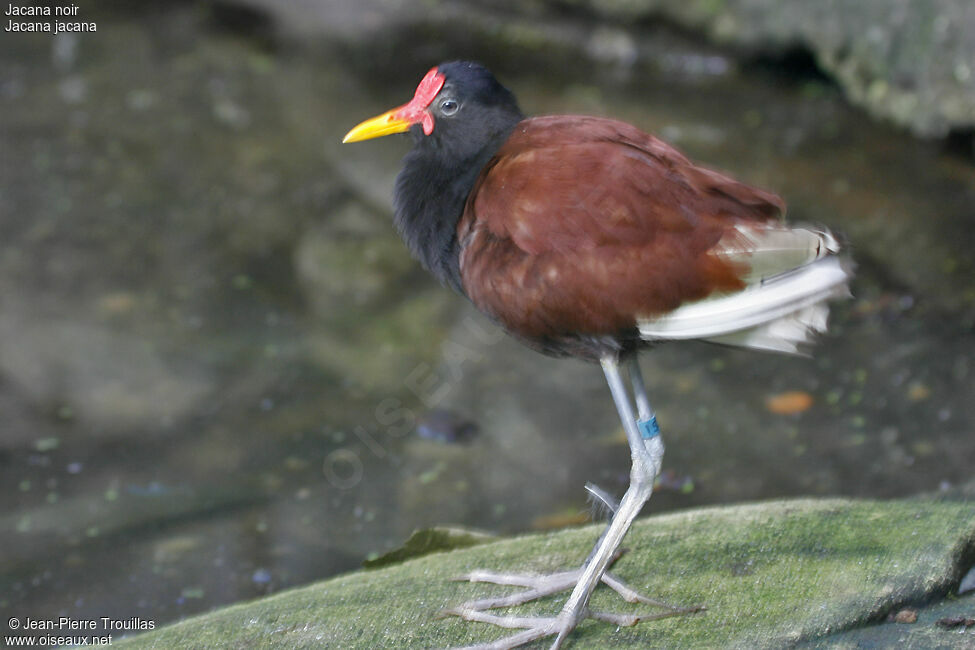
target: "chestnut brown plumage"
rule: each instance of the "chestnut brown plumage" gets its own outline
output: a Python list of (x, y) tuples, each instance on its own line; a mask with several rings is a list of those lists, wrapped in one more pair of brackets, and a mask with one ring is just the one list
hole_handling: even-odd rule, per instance
[(743, 289), (741, 265), (708, 253), (739, 220), (776, 220), (785, 208), (779, 197), (694, 165), (672, 147), (630, 125), (611, 120), (579, 116), (554, 116), (523, 120), (479, 174), (458, 224), (463, 288), (474, 304), (524, 340), (544, 343), (546, 349), (599, 358), (602, 346), (580, 345), (580, 338), (609, 337), (606, 343), (625, 350), (640, 342), (635, 328), (638, 317), (665, 314), (688, 301), (699, 300), (714, 292)]
[[(455, 61), (431, 69), (420, 83), (412, 101), (353, 128), (345, 142), (409, 131), (415, 140), (396, 183), (394, 221), (414, 255), (445, 284), (466, 295), (472, 303), (515, 337), (543, 353), (600, 361), (629, 441), (633, 465), (630, 485), (604, 534), (579, 572), (532, 578), (475, 572), (469, 579), (533, 586), (524, 594), (467, 603), (448, 611), (465, 618), (525, 628), (523, 632), (483, 647), (507, 648), (554, 633), (559, 647), (582, 618), (591, 616), (619, 624), (690, 611), (674, 608), (649, 616), (617, 616), (588, 610), (590, 593), (601, 580), (629, 598), (642, 598), (605, 573), (632, 521), (650, 495), (662, 460), (663, 446), (636, 359), (639, 349), (664, 341), (697, 338), (757, 349), (796, 353), (825, 327), (827, 299), (847, 294), (848, 265), (838, 257), (839, 245), (827, 230), (783, 225), (784, 202), (777, 196), (694, 164), (671, 146), (625, 122), (582, 116), (524, 117), (513, 96), (482, 65)], [(517, 619), (486, 613), (488, 609), (515, 604), (568, 587), (574, 590), (557, 618)], [(620, 361), (626, 361), (633, 394), (632, 403), (620, 371)]]

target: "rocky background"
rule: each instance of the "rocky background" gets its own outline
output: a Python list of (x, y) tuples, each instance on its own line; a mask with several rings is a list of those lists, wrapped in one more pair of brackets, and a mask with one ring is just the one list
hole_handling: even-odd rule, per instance
[(554, 2), (241, 1), (136, 6), (119, 2), (83, 3), (80, 18), (97, 23), (95, 34), (3, 34), (0, 45), (0, 609), (35, 616), (144, 616), (160, 622), (345, 571), (399, 544), (415, 528), (448, 522), (509, 533), (574, 524), (586, 520), (585, 481), (619, 492), (626, 483), (627, 451), (598, 368), (540, 358), (499, 335), (462, 300), (436, 285), (410, 258), (389, 224), (390, 194), (404, 138), (341, 146), (341, 136), (356, 122), (407, 100), (425, 69), (447, 58), (477, 58), (492, 67), (530, 113), (577, 112), (617, 116), (661, 135), (692, 157), (783, 194), (794, 220), (824, 223), (846, 235), (859, 266), (854, 300), (834, 308), (831, 332), (808, 361), (693, 344), (660, 348), (643, 361), (668, 445), (664, 482), (649, 510), (807, 494), (889, 498), (947, 489), (971, 479), (975, 321), (975, 79), (975, 21), (971, 2), (558, 1)]
[(641, 28), (662, 23), (715, 43), (732, 47), (740, 57), (802, 58), (841, 87), (848, 100), (880, 119), (887, 120), (922, 137), (944, 137), (952, 133), (970, 134), (975, 125), (975, 6), (963, 0), (826, 0), (819, 2), (751, 0), (536, 0), (467, 1), (365, 0), (353, 9), (341, 3), (322, 3), (309, 0), (243, 0), (242, 4), (273, 17), (277, 29), (301, 39), (327, 38), (346, 41), (352, 48), (389, 30), (403, 31), (430, 27), (477, 32), (500, 46), (541, 50), (571, 50), (574, 56), (622, 66), (660, 65), (660, 58), (640, 36)]

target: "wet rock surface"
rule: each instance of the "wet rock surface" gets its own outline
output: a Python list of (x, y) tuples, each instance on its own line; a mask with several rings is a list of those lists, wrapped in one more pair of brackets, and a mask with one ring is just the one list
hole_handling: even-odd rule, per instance
[[(794, 220), (824, 223), (846, 234), (859, 266), (854, 300), (835, 307), (830, 332), (812, 360), (788, 359), (697, 344), (663, 347), (644, 358), (644, 371), (669, 445), (665, 468), (693, 480), (654, 496), (652, 511), (790, 495), (900, 496), (950, 487), (971, 477), (975, 306), (975, 174), (970, 160), (868, 118), (822, 77), (789, 77), (655, 23), (601, 24), (567, 10), (551, 21), (543, 6), (514, 22), (481, 5), (424, 10), (405, 2), (382, 14), (378, 3), (265, 5), (187, 3), (140, 11), (109, 3), (86, 9), (100, 31), (65, 42), (46, 35), (19, 35), (0, 42), (0, 377), (0, 549), (0, 606), (38, 616), (144, 616), (161, 622), (354, 568), (366, 557), (396, 547), (415, 529), (451, 522), (509, 533), (586, 513), (585, 481), (617, 493), (626, 483), (628, 455), (599, 368), (539, 357), (506, 338), (412, 262), (389, 223), (390, 188), (407, 142), (393, 138), (357, 146), (339, 144), (348, 127), (408, 98), (424, 69), (445, 58), (476, 57), (491, 65), (531, 113), (576, 112), (611, 115), (658, 133), (694, 157), (783, 194)], [(442, 409), (462, 413), (480, 432), (464, 444), (444, 444), (415, 435), (426, 414)], [(769, 400), (790, 392), (804, 395), (802, 409), (768, 409)], [(285, 7), (308, 31), (286, 29)]]

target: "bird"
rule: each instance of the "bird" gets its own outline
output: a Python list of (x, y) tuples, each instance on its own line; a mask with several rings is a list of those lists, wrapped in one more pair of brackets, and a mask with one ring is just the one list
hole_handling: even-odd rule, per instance
[[(589, 599), (601, 581), (629, 600), (659, 605), (629, 588), (608, 572), (632, 523), (650, 497), (664, 457), (662, 436), (637, 359), (640, 353), (669, 341), (702, 340), (741, 348), (804, 355), (816, 336), (825, 331), (830, 300), (848, 296), (853, 264), (837, 237), (824, 227), (784, 223), (785, 203), (779, 196), (693, 162), (668, 143), (629, 124), (608, 118), (576, 115), (525, 116), (514, 95), (483, 65), (470, 61), (451, 61), (434, 66), (422, 77), (410, 101), (354, 126), (343, 139), (344, 143), (407, 132), (413, 140), (393, 188), (393, 222), (414, 257), (444, 285), (456, 291), (514, 338), (544, 355), (582, 359), (601, 366), (627, 438), (631, 457), (630, 484), (581, 568), (547, 576), (511, 575), (477, 570), (466, 579), (529, 587), (518, 594), (463, 603), (444, 612), (521, 631), (477, 648), (509, 648), (550, 636), (556, 649), (567, 643), (578, 623), (588, 617), (622, 625), (701, 609), (670, 607), (653, 615), (619, 615), (589, 610)], [(571, 592), (557, 616), (530, 618), (499, 615), (490, 611), (570, 588)]]

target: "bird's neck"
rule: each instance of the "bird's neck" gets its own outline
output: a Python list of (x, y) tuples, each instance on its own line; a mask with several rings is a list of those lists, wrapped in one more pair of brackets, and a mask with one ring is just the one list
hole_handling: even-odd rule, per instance
[(480, 172), (510, 135), (520, 117), (505, 128), (501, 129), (480, 148), (463, 155), (420, 144), (410, 151), (405, 158), (402, 170), (397, 178), (394, 200), (394, 223), (415, 258), (443, 284), (463, 294), (459, 265), (459, 247), (457, 237), (457, 224), (463, 213), (467, 199)]

